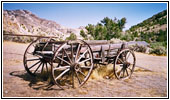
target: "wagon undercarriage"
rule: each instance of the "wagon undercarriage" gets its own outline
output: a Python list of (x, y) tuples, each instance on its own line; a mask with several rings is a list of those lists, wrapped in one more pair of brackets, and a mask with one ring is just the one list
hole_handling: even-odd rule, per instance
[(70, 41), (60, 42), (62, 41), (55, 41), (54, 39), (50, 38), (39, 38), (31, 43), (27, 48), (24, 54), (24, 66), (26, 70), (30, 75), (34, 76), (43, 75), (45, 72), (47, 76), (48, 75), (52, 76), (52, 78), (53, 82), (61, 88), (63, 89), (67, 87), (79, 87), (85, 84), (86, 82), (89, 78), (94, 68), (94, 64), (102, 64), (106, 65), (111, 63), (112, 65), (113, 63), (113, 72), (115, 75), (117, 79), (125, 79), (131, 77), (132, 74), (134, 70), (136, 59), (134, 53), (130, 49), (126, 49), (126, 45), (124, 44), (114, 44), (108, 43), (105, 41), (95, 41), (95, 43), (92, 42), (94, 41), (86, 41), (86, 42), (82, 40)]

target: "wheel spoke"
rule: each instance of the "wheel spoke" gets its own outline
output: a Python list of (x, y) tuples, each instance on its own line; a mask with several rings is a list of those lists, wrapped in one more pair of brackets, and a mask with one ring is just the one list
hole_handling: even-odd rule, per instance
[(116, 73), (120, 72), (122, 69), (123, 68), (118, 67), (118, 70), (117, 68)]
[(63, 59), (59, 57), (56, 57), (59, 59), (63, 61), (69, 65), (70, 65), (70, 63)]
[(91, 58), (84, 60), (78, 63), (80, 64), (85, 62), (91, 60)]
[(34, 53), (27, 52), (27, 54), (38, 57), (39, 58), (43, 58), (40, 56), (32, 54)]
[(34, 54), (27, 51), (27, 54), (33, 55)]
[(44, 67), (44, 63), (43, 63), (41, 71), (41, 75), (43, 73)]
[(29, 59), (27, 60), (25, 61), (32, 61), (39, 60), (41, 59)]
[(126, 70), (127, 76), (129, 76), (127, 69)]
[(119, 79), (122, 73), (123, 69), (123, 68), (122, 68), (119, 74)]
[(36, 74), (34, 73), (38, 70), (42, 63), (40, 63), (36, 70), (32, 73)]
[(72, 62), (72, 61), (64, 48), (63, 49), (63, 50), (70, 62)]
[(78, 79), (79, 84), (81, 84), (81, 81), (79, 77), (77, 72), (75, 71), (77, 79)]
[(129, 51), (127, 58), (126, 56), (126, 61), (128, 59), (131, 53)]
[(75, 59), (76, 62), (79, 52), (80, 53), (81, 44), (78, 45), (76, 56)]
[(45, 51), (44, 50), (49, 43), (51, 39), (52, 38), (49, 38), (41, 51)]
[(88, 48), (80, 57), (77, 61), (78, 63), (84, 55), (88, 52)]
[(128, 68), (131, 72), (132, 72), (132, 69)]
[(121, 66), (122, 68), (123, 64), (122, 64), (115, 64)]
[[(64, 51), (62, 51), (62, 60), (64, 57)], [(63, 61), (60, 61), (60, 64), (63, 64)]]
[(42, 61), (39, 61), (33, 65), (27, 69), (30, 69)]
[(53, 70), (67, 70), (65, 69), (70, 68), (70, 66), (61, 66), (63, 67), (60, 66), (56, 68), (53, 68)]
[(89, 69), (92, 67), (88, 66), (80, 66), (80, 68), (84, 68)]
[(72, 69), (72, 86), (74, 89), (74, 73)]
[(118, 59), (121, 63), (125, 63), (121, 60), (123, 59), (118, 58)]
[(48, 61), (47, 63), (51, 66), (51, 65)]
[(126, 55), (126, 52), (124, 52), (122, 53), (123, 57), (126, 57), (127, 53)]
[(48, 67), (46, 62), (46, 68), (48, 74)]
[(55, 81), (59, 78), (63, 76), (64, 74), (70, 70), (69, 68), (64, 71), (59, 75), (55, 78)]
[(80, 72), (85, 78), (86, 76), (83, 72), (79, 70), (78, 72)]
[(74, 56), (73, 48), (73, 44), (71, 44), (71, 59), (73, 62), (73, 54)]

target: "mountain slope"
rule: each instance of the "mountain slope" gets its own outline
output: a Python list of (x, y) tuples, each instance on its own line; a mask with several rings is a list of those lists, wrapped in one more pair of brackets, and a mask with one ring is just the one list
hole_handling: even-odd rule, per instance
[(69, 28), (64, 27), (57, 23), (53, 21), (48, 20), (40, 18), (34, 14), (29, 11), (25, 10), (4, 10), (3, 13), (3, 31), (6, 32), (14, 34), (23, 34), (34, 35), (51, 36), (57, 36), (61, 39), (64, 39), (70, 35), (70, 33), (74, 33), (75, 34), (79, 37), (80, 37), (79, 33), (81, 29), (77, 29)]
[(128, 40), (134, 40), (141, 41), (145, 41), (149, 43), (162, 42), (166, 43), (167, 41), (167, 10), (165, 10), (161, 12), (157, 14), (156, 14), (140, 23), (131, 27), (130, 29), (126, 31), (126, 35), (123, 38), (123, 39)]
[(161, 12), (152, 16), (152, 17), (147, 19), (140, 23), (131, 27), (127, 32), (133, 33), (136, 32), (140, 33), (142, 32), (146, 33), (144, 32), (159, 32), (157, 31), (161, 30), (165, 31), (167, 27), (167, 10), (165, 10)]

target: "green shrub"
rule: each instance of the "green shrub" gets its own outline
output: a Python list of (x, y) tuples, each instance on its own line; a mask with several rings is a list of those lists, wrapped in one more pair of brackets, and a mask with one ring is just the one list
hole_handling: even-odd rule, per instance
[(134, 36), (128, 33), (124, 35), (122, 35), (120, 39), (122, 40), (131, 41), (134, 39)]
[(128, 48), (135, 51), (138, 52), (146, 53), (147, 49), (147, 47), (139, 45), (135, 44), (137, 45), (133, 45)]
[(4, 41), (10, 41), (22, 43), (29, 43), (35, 40), (37, 38), (35, 37), (31, 37), (17, 36), (10, 36), (4, 35), (3, 38)]
[(150, 51), (150, 55), (151, 54), (164, 55), (166, 55), (166, 48), (162, 46), (158, 46), (154, 48)]
[(151, 43), (150, 46), (152, 49), (150, 52), (150, 54), (164, 55), (166, 55), (167, 43), (168, 42), (158, 42), (154, 43)]
[(84, 38), (88, 37), (87, 36), (83, 30), (81, 30), (80, 33), (80, 35)]
[(150, 43), (150, 47), (153, 48), (155, 48), (159, 46), (163, 46), (163, 47), (167, 48), (167, 42), (156, 42), (154, 43)]
[(71, 33), (69, 37), (66, 38), (66, 40), (76, 40), (77, 38), (77, 36), (73, 33)]

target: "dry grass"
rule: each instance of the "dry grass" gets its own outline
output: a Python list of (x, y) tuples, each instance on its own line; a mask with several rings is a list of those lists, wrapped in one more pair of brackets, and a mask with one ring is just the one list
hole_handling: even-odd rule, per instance
[[(89, 80), (97, 80), (108, 79), (115, 78), (113, 68), (113, 64), (108, 64), (110, 65), (100, 65), (94, 66), (97, 68), (93, 69), (91, 76), (90, 74), (90, 76)], [(135, 67), (135, 72), (147, 72), (149, 71), (141, 68)], [(46, 72), (41, 76), (50, 76), (48, 72), (47, 74)], [(52, 77), (49, 77), (48, 80), (48, 82), (52, 81)], [(67, 77), (68, 79), (66, 80), (69, 80), (69, 77), (71, 81), (71, 75)], [(86, 74), (89, 72), (84, 72)], [(82, 78), (80, 75), (79, 77), (82, 79)], [(129, 79), (125, 80), (128, 81), (128, 80)]]
[(97, 66), (97, 68), (93, 70), (93, 74), (92, 72), (90, 79), (94, 79), (99, 80), (105, 78), (109, 78), (113, 76), (113, 65), (111, 64), (107, 65), (106, 66), (104, 65)]

